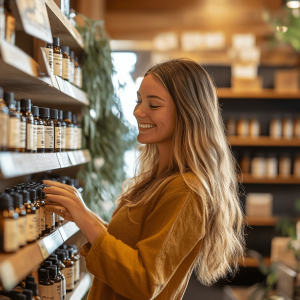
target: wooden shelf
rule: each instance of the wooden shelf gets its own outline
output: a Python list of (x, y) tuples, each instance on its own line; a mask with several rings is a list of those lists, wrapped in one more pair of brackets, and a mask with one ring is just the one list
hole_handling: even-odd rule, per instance
[(52, 35), (60, 38), (61, 44), (65, 46), (69, 46), (71, 50), (75, 51), (77, 55), (83, 52), (84, 46), (84, 42), (82, 37), (78, 31), (74, 27), (71, 23), (69, 19), (64, 15), (56, 4), (53, 0), (45, 0), (45, 2), (47, 9), (50, 24), (52, 33)]
[[(258, 267), (259, 265), (258, 260), (252, 257), (245, 257), (244, 262), (244, 264), (242, 260), (241, 259), (238, 263), (240, 267), (244, 267), (242, 266), (249, 267)], [(270, 257), (264, 257), (264, 262), (269, 266), (271, 264)]]
[[(16, 99), (27, 98), (31, 99), (33, 103), (39, 106), (51, 105), (53, 106), (68, 105), (77, 106), (88, 105), (89, 103), (86, 93), (68, 82), (61, 80), (63, 90), (55, 87), (50, 77), (46, 76), (42, 77), (39, 73), (39, 66), (35, 60), (34, 60), (19, 48), (15, 46), (11, 45), (4, 41), (1, 41), (0, 46), (0, 86), (4, 88), (4, 90), (13, 91)], [(56, 80), (55, 76), (52, 80)]]
[(244, 222), (249, 224), (251, 226), (274, 226), (277, 224), (278, 220), (278, 218), (273, 216), (269, 216), (271, 217), (245, 217)]
[(255, 138), (251, 137), (247, 137), (229, 136), (229, 141), (232, 146), (255, 146), (272, 147), (276, 146), (279, 147), (300, 147), (300, 138), (289, 138), (291, 139), (283, 138), (277, 139), (269, 137), (270, 136), (262, 136)]
[(57, 169), (69, 167), (86, 163), (90, 161), (90, 155), (89, 150), (78, 150), (74, 151), (65, 152), (57, 153), (24, 153), (4, 152), (0, 152), (0, 178), (10, 178), (30, 174), (42, 172)]
[(89, 290), (91, 286), (92, 281), (91, 279), (91, 275), (88, 273), (81, 273), (80, 279), (81, 280), (76, 283), (74, 288), (72, 292), (68, 292), (66, 295), (66, 296), (65, 300), (81, 300)]
[(263, 89), (262, 91), (256, 92), (252, 92), (234, 91), (233, 89), (229, 88), (218, 88), (217, 91), (218, 98), (234, 98), (261, 99), (300, 99), (300, 91), (298, 92), (279, 92), (274, 89)]
[(16, 252), (11, 254), (0, 253), (0, 277), (3, 287), (7, 290), (11, 289), (23, 279), (31, 272), (35, 269), (52, 253), (61, 245), (69, 239), (73, 235), (80, 230), (79, 229), (74, 222), (68, 222), (63, 225), (59, 227), (54, 231), (50, 234), (42, 238), (31, 244), (27, 245)]
[(241, 182), (243, 184), (300, 184), (300, 178), (295, 177), (292, 175), (291, 175), (288, 177), (284, 177), (278, 176), (274, 178), (262, 178), (254, 177), (250, 174), (242, 174), (242, 178), (243, 178)]

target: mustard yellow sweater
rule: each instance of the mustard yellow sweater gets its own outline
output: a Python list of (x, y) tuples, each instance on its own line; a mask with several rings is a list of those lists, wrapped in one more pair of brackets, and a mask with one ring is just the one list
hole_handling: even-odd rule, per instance
[[(165, 300), (177, 300), (182, 299), (192, 272), (195, 260), (200, 251), (205, 231), (205, 221), (201, 201), (186, 184), (180, 175), (162, 186), (155, 195), (146, 205), (133, 208), (130, 208), (130, 216), (134, 223), (128, 218), (128, 208), (123, 206), (120, 210), (116, 209), (108, 226), (101, 231), (93, 245), (87, 243), (83, 245), (80, 254), (85, 257), (87, 269), (94, 277), (88, 300), (146, 300), (150, 299)], [(187, 174), (188, 180), (194, 180), (194, 175)]]

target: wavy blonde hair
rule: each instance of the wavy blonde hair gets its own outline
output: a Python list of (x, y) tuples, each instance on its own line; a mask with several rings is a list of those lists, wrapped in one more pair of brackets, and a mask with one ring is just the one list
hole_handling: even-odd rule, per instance
[[(159, 156), (157, 144), (147, 144), (139, 147), (140, 153), (137, 171), (128, 189), (115, 202), (119, 205), (114, 214), (123, 206), (131, 207), (143, 205), (149, 201), (162, 184), (180, 174), (193, 191), (198, 195), (206, 217), (206, 232), (200, 252), (195, 262), (194, 269), (198, 281), (205, 285), (210, 285), (229, 274), (234, 275), (238, 269), (238, 260), (244, 257), (245, 248), (244, 231), (244, 217), (239, 200), (236, 162), (231, 152), (229, 143), (226, 137), (215, 87), (209, 75), (200, 65), (189, 59), (174, 59), (157, 65), (151, 68), (146, 72), (145, 76), (150, 74), (154, 75), (170, 94), (177, 108), (177, 122), (172, 142), (173, 146), (168, 167), (160, 175), (156, 176), (158, 168)], [(196, 185), (186, 180), (184, 174), (191, 171), (196, 177)]]

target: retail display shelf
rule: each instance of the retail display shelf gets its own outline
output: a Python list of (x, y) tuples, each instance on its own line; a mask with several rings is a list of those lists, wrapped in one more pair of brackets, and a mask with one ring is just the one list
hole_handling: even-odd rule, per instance
[(65, 16), (57, 5), (54, 0), (45, 0), (46, 5), (50, 24), (51, 28), (52, 35), (60, 38), (62, 45), (66, 45), (70, 47), (70, 49), (75, 51), (77, 55), (83, 51), (84, 47), (84, 42), (82, 37), (77, 30), (71, 23), (69, 19)]
[(83, 273), (85, 272), (81, 273), (80, 280), (76, 283), (74, 288), (72, 292), (68, 292), (66, 295), (66, 296), (65, 300), (79, 300), (83, 299), (83, 298), (90, 288), (92, 283), (91, 276), (89, 273)]
[(256, 138), (250, 137), (246, 137), (230, 136), (229, 139), (231, 146), (253, 146), (274, 147), (272, 146), (281, 147), (300, 147), (300, 138), (282, 138), (278, 139), (267, 136), (261, 136)]
[(245, 217), (244, 222), (251, 226), (274, 226), (277, 224), (278, 220), (278, 218), (273, 216), (267, 217), (259, 217), (247, 216), (249, 217)]
[(5, 90), (14, 91), (16, 99), (27, 98), (31, 99), (33, 103), (39, 106), (44, 106), (49, 104), (57, 106), (62, 105), (68, 105), (77, 106), (88, 105), (89, 103), (86, 93), (72, 84), (61, 79), (55, 76), (50, 77), (40, 75), (40, 68), (37, 62), (19, 48), (1, 40), (0, 49), (1, 56), (0, 59), (0, 78), (1, 86)]
[(300, 178), (295, 177), (292, 175), (291, 175), (288, 177), (276, 176), (278, 177), (272, 178), (267, 178), (263, 177), (263, 178), (258, 177), (254, 177), (250, 174), (242, 174), (242, 178), (240, 180), (241, 183), (244, 184), (300, 184)]
[(65, 224), (59, 227), (54, 231), (50, 234), (40, 239), (33, 243), (27, 245), (16, 252), (11, 254), (0, 253), (0, 278), (4, 289), (9, 290), (11, 289), (23, 279), (31, 272), (35, 269), (52, 253), (61, 245), (69, 239), (73, 235), (79, 230), (75, 223), (71, 222), (66, 222)]
[(72, 151), (56, 153), (24, 153), (4, 152), (0, 152), (0, 178), (10, 178), (20, 176), (52, 170), (74, 166), (82, 164), (89, 162), (91, 158), (89, 150), (75, 150), (77, 151)]
[(274, 89), (263, 89), (260, 91), (235, 91), (234, 89), (228, 88), (218, 88), (217, 91), (218, 98), (239, 98), (244, 99), (242, 98), (255, 99), (253, 98), (260, 99), (300, 99), (300, 91), (298, 92), (290, 92), (286, 91), (282, 92), (277, 91)]
[[(259, 265), (259, 263), (257, 259), (252, 257), (245, 257), (243, 263), (242, 259), (239, 260), (238, 265), (241, 267), (245, 266), (246, 267), (258, 267)], [(271, 263), (270, 257), (264, 257), (264, 263), (269, 266)]]

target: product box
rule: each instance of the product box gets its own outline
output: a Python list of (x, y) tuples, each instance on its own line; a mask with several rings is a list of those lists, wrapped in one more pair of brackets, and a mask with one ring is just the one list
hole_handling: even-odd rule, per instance
[(273, 195), (269, 193), (248, 193), (246, 197), (246, 215), (249, 217), (265, 217), (272, 216), (273, 204)]
[(231, 73), (232, 78), (239, 78), (254, 79), (257, 77), (258, 73), (258, 65), (254, 63), (243, 64), (239, 63), (233, 63), (231, 69)]
[(284, 92), (287, 91), (294, 92), (298, 92), (299, 90), (299, 71), (297, 70), (279, 70), (275, 72), (275, 89), (280, 92), (280, 91)]
[(244, 92), (248, 91), (252, 92), (261, 91), (263, 87), (263, 78), (260, 76), (259, 76), (255, 78), (238, 78), (232, 77), (231, 80), (231, 87), (236, 91), (244, 91)]

